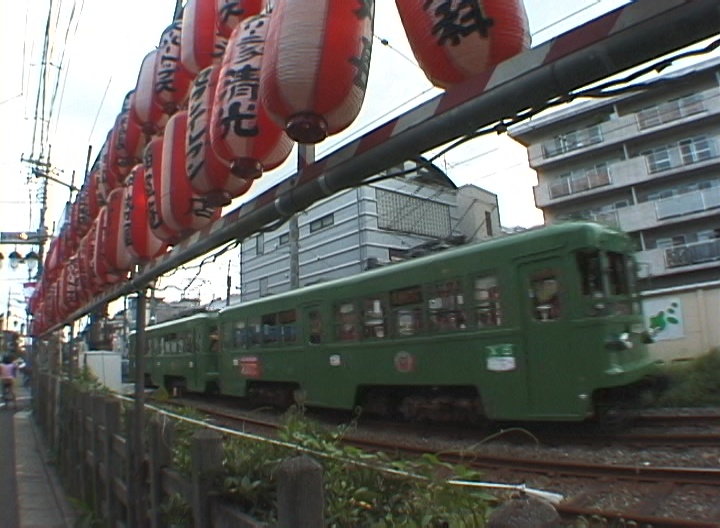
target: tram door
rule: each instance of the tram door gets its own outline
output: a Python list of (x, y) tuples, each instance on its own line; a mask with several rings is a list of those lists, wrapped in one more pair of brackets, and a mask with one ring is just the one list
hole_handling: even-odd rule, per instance
[(526, 356), (528, 372), (528, 394), (531, 412), (538, 416), (564, 414), (575, 399), (574, 358), (570, 352), (569, 317), (567, 302), (567, 294), (561, 273), (562, 260), (558, 258), (548, 258), (519, 266), (522, 301)]
[(195, 328), (196, 347), (198, 363), (195, 370), (195, 375), (197, 379), (198, 389), (203, 390), (208, 379), (217, 377), (219, 370), (219, 330), (217, 325), (213, 325), (208, 328), (201, 326)]

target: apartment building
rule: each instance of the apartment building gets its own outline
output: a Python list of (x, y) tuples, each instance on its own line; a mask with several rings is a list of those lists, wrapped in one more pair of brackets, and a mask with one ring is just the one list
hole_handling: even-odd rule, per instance
[[(298, 260), (298, 282), (299, 287), (359, 273), (367, 269), (456, 245), (484, 240), (501, 233), (497, 195), (471, 185), (458, 187), (437, 167), (422, 160), (413, 160), (387, 170), (374, 183), (340, 192), (316, 204), (297, 215), (298, 237), (296, 256)], [(240, 298), (245, 301), (286, 291), (291, 288), (291, 233), (287, 222), (271, 231), (262, 232), (244, 241), (241, 248)]]
[(546, 224), (573, 219), (587, 219), (612, 225), (630, 234), (637, 242), (646, 316), (653, 325), (662, 328), (653, 349), (660, 358), (671, 360), (694, 356), (720, 345), (720, 326), (716, 323), (720, 308), (720, 107), (720, 56), (658, 77), (640, 89), (610, 98), (579, 102), (532, 119), (511, 128), (509, 135), (527, 148), (530, 166), (537, 172), (538, 183), (534, 190), (536, 206), (543, 211)]

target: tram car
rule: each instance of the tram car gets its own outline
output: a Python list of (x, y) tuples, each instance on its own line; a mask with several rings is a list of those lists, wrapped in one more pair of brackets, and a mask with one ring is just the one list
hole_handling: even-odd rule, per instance
[(216, 314), (205, 314), (148, 327), (148, 372), (153, 383), (172, 390), (215, 391), (279, 406), (297, 402), (310, 406), (382, 413), (410, 420), (462, 420), (483, 417), (494, 420), (580, 421), (596, 417), (654, 373), (655, 365), (648, 352), (650, 337), (644, 326), (631, 239), (618, 231), (593, 223), (571, 223), (549, 226), (374, 269), (350, 277), (311, 286), (225, 308)]

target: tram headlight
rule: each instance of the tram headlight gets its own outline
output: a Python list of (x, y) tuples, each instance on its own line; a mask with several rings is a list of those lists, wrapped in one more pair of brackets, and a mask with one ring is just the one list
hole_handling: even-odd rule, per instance
[(619, 334), (610, 336), (606, 341), (605, 347), (614, 350), (625, 350), (633, 348), (633, 343), (631, 339), (630, 333), (624, 332)]

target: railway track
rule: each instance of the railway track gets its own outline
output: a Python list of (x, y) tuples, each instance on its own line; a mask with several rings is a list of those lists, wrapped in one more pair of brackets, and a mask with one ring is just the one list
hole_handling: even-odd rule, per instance
[[(442, 460), (480, 470), (490, 478), (501, 482), (522, 483), (540, 488), (562, 488), (564, 482), (572, 493), (565, 492), (566, 499), (556, 507), (558, 511), (567, 520), (581, 516), (606, 519), (608, 523), (603, 526), (631, 526), (635, 525), (657, 528), (703, 528), (720, 527), (720, 468), (704, 468), (659, 467), (642, 464), (633, 465), (601, 464), (573, 461), (512, 457), (465, 451), (444, 451), (441, 456)], [(184, 399), (181, 405), (191, 405), (197, 410), (207, 414), (229, 427), (272, 435), (278, 429), (278, 421), (263, 417), (257, 417), (246, 411), (220, 409)], [(684, 447), (711, 444), (720, 445), (719, 433), (651, 433), (647, 432), (616, 435), (614, 442), (648, 445), (680, 445)], [(345, 441), (364, 449), (416, 456), (429, 451), (425, 448), (408, 445), (399, 438), (388, 441), (361, 435), (347, 435)], [(659, 427), (659, 424), (669, 424), (715, 425), (720, 416), (708, 415), (699, 421), (697, 416), (650, 415), (639, 420), (646, 426)], [(682, 519), (663, 514), (663, 504), (687, 503), (689, 512)], [(702, 513), (693, 513), (691, 505), (704, 499), (718, 506), (704, 508)]]

